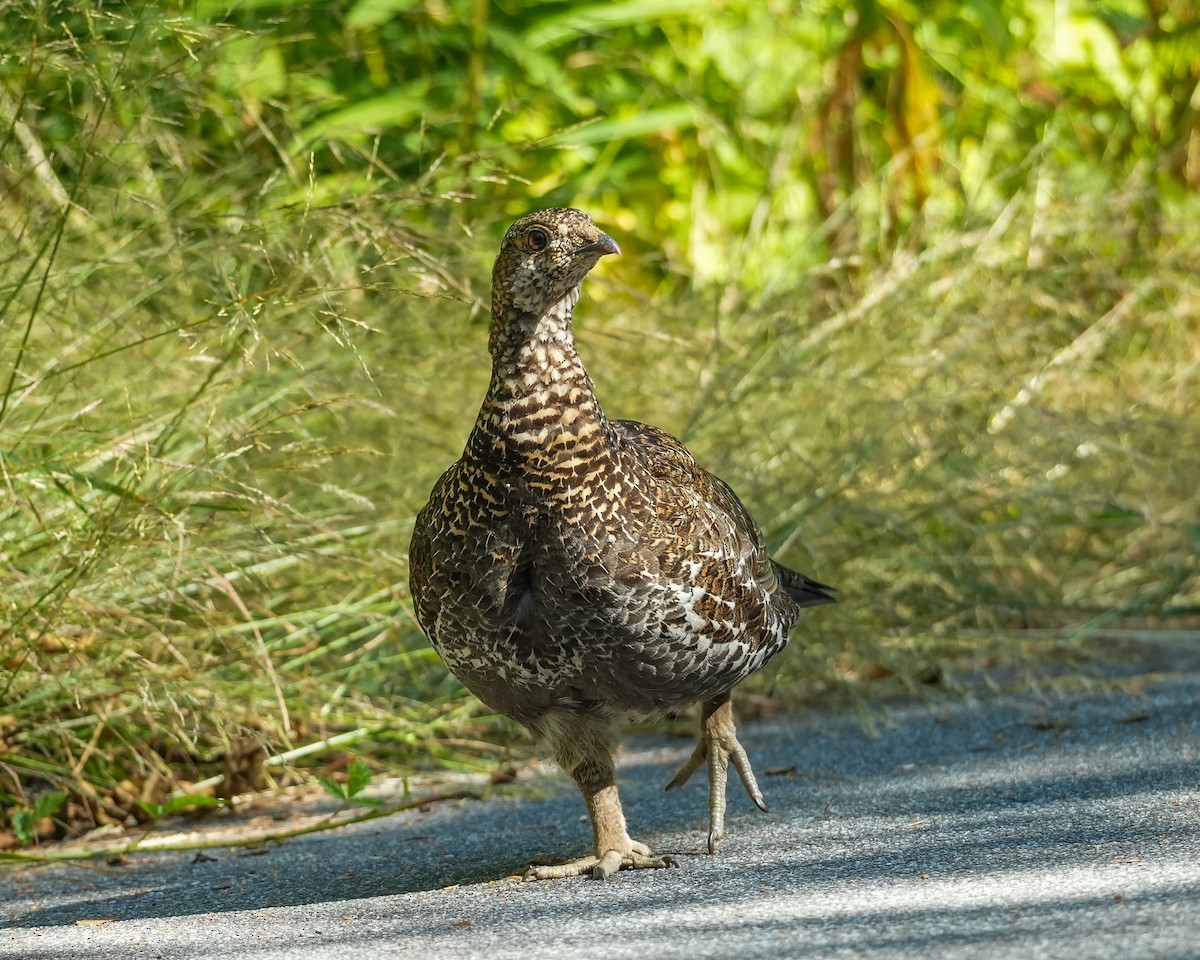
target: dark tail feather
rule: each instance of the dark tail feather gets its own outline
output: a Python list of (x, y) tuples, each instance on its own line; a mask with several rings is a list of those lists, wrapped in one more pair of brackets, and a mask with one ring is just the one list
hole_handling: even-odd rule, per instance
[(775, 571), (784, 590), (799, 607), (813, 606), (837, 602), (836, 589), (820, 583), (798, 572), (773, 562)]

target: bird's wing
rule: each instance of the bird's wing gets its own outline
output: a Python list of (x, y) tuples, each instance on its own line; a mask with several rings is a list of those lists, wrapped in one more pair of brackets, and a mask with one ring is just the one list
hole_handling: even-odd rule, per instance
[(772, 560), (769, 556), (762, 531), (732, 489), (722, 480), (701, 467), (678, 440), (661, 430), (635, 421), (617, 420), (609, 423), (620, 444), (636, 456), (642, 467), (652, 478), (659, 493), (656, 502), (661, 522), (689, 536), (697, 553), (732, 551), (743, 559), (761, 587), (771, 594), (779, 587), (799, 607), (835, 602), (831, 589)]

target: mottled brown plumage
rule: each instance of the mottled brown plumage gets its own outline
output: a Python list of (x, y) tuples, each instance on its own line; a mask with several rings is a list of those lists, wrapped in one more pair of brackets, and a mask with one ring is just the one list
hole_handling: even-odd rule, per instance
[(756, 805), (766, 808), (733, 724), (729, 691), (781, 649), (803, 606), (833, 601), (829, 589), (770, 560), (760, 531), (730, 487), (701, 468), (678, 441), (652, 426), (605, 418), (575, 347), (571, 317), (584, 278), (600, 257), (620, 250), (578, 209), (554, 209), (531, 214), (508, 229), (494, 268), (489, 346), (493, 366), (491, 382), (462, 458), (441, 477), (417, 519), (411, 549), (411, 588), (419, 621), (450, 670), (487, 705), (523, 723), (575, 780), (585, 796), (595, 835), (594, 855), (561, 866), (531, 868), (528, 877), (547, 878), (592, 871), (602, 878), (622, 867), (661, 867), (672, 863), (629, 838), (617, 793), (613, 764), (616, 720), (703, 703), (702, 741), (670, 786), (679, 786), (704, 763), (710, 778), (710, 853), (724, 831), (726, 765), (731, 759)]

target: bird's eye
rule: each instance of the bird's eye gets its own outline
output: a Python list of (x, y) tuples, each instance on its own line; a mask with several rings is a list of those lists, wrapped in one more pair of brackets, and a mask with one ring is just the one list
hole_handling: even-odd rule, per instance
[(527, 239), (529, 248), (535, 252), (544, 249), (549, 243), (550, 239), (548, 233), (543, 229), (535, 227), (528, 232)]

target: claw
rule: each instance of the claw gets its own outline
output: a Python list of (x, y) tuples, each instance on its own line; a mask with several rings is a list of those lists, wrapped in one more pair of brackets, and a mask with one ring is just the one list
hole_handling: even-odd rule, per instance
[(750, 799), (762, 812), (770, 812), (757, 782), (747, 754), (737, 738), (729, 694), (704, 703), (702, 721), (701, 740), (689, 758), (667, 786), (667, 791), (684, 785), (699, 768), (707, 762), (710, 787), (709, 807), (710, 825), (707, 841), (709, 854), (714, 853), (717, 842), (723, 837), (726, 806), (726, 794), (728, 763), (732, 762)]
[(696, 770), (705, 762), (707, 755), (707, 741), (702, 739), (687, 761), (665, 788), (668, 791), (682, 786), (687, 783)]
[(588, 856), (562, 864), (529, 866), (522, 877), (524, 881), (555, 879), (590, 874), (597, 879), (606, 880), (622, 869), (662, 869), (679, 866), (678, 860), (671, 855), (655, 856), (644, 845), (634, 842), (633, 849), (626, 853), (613, 849), (607, 851), (602, 857)]

